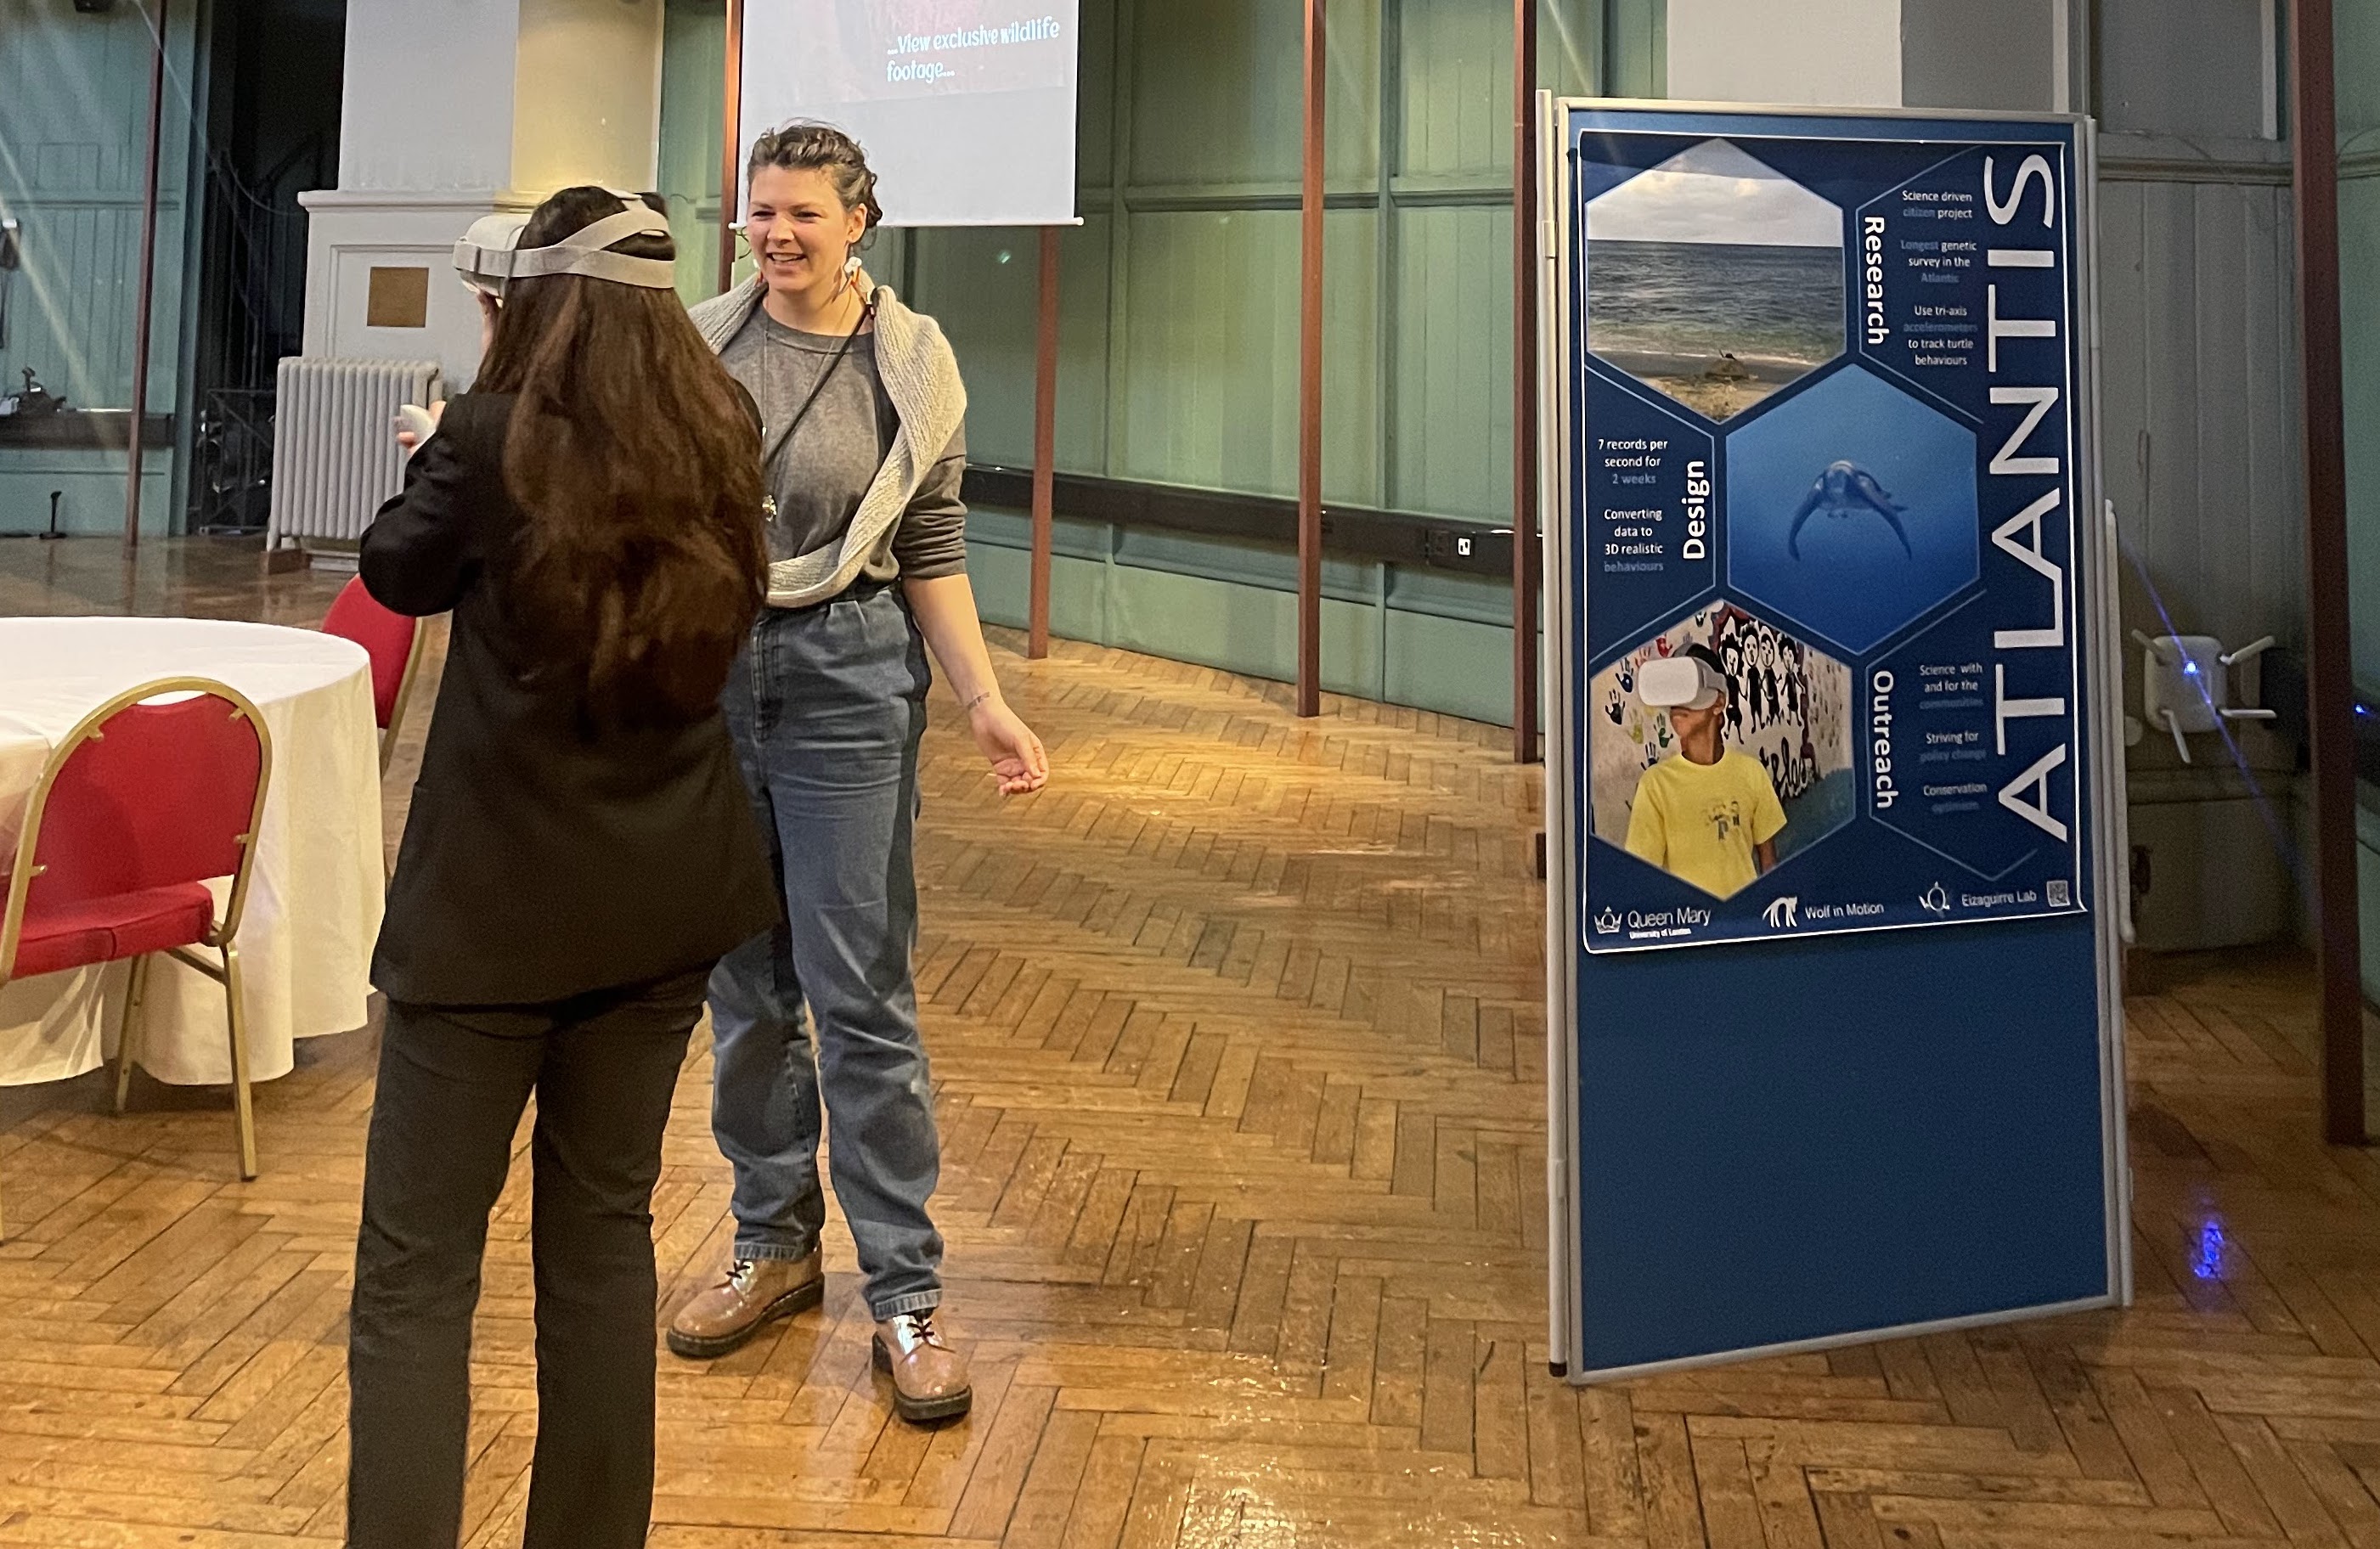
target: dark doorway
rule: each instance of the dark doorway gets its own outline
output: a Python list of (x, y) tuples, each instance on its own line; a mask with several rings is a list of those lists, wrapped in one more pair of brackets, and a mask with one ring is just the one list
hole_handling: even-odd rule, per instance
[(212, 7), (203, 221), (195, 294), (200, 307), (191, 399), (199, 410), (192, 448), (188, 527), (201, 532), (261, 531), (266, 523), (272, 462), (273, 389), (278, 361), (301, 350), (307, 273), (307, 222), (298, 194), (336, 185), (346, 0), (220, 0)]

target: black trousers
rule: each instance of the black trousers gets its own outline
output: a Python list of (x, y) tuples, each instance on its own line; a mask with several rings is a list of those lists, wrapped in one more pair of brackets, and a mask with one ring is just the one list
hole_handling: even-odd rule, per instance
[(463, 1010), (395, 1004), (388, 1006), (368, 1150), (350, 1333), (350, 1462), (347, 1541), (352, 1549), (440, 1549), (459, 1542), (467, 1466), (471, 1332), (490, 1213), (504, 1182), (520, 1116), (534, 1092), (532, 1228), (539, 1417), (524, 1549), (637, 1549), (648, 1536), (654, 1472), (656, 1275), (650, 1209), (673, 1092), (703, 998), (708, 971), (546, 1006)]

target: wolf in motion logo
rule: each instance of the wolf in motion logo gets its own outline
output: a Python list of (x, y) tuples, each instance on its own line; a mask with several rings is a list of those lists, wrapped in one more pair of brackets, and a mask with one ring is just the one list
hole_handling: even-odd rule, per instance
[(1781, 896), (1771, 902), (1765, 911), (1765, 920), (1770, 929), (1791, 930), (1798, 928), (1798, 896)]

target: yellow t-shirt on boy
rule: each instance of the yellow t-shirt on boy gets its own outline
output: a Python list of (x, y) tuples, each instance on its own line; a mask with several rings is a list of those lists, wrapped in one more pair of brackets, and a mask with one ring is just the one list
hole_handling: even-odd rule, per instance
[(1786, 825), (1786, 817), (1766, 769), (1756, 759), (1738, 750), (1726, 747), (1717, 764), (1700, 765), (1679, 753), (1645, 770), (1634, 796), (1625, 846), (1629, 852), (1717, 897), (1729, 897), (1758, 877), (1755, 847), (1775, 838)]

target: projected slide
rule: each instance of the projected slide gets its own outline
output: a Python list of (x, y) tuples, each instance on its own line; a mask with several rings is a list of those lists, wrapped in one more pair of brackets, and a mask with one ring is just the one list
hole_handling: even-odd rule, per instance
[(833, 122), (859, 138), (878, 171), (889, 224), (899, 225), (1035, 224), (1074, 219), (1075, 99), (1079, 41), (1076, 0), (1054, 6), (1026, 0), (753, 0), (747, 10), (744, 67), (745, 139), (793, 117)]
[(837, 36), (825, 42), (843, 76), (840, 91), (850, 101), (897, 99), (935, 92), (1044, 91), (1064, 88), (1072, 78), (1075, 46), (1071, 29), (1053, 14), (1021, 15), (1012, 0), (832, 0), (831, 23)]

